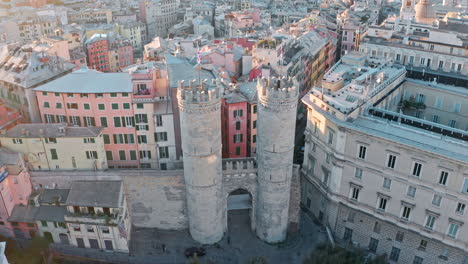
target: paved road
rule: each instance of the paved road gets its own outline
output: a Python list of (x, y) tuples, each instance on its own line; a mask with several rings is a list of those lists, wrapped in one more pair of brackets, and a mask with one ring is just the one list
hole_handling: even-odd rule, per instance
[[(207, 256), (200, 257), (201, 263), (238, 264), (244, 264), (254, 257), (265, 257), (269, 264), (301, 263), (304, 258), (308, 256), (313, 248), (320, 243), (326, 241), (325, 233), (306, 216), (302, 214), (301, 230), (298, 234), (290, 235), (284, 243), (276, 245), (267, 244), (259, 240), (250, 230), (250, 218), (247, 211), (231, 211), (229, 215), (229, 233), (218, 244), (207, 247)], [(88, 249), (83, 249), (61, 246), (59, 251), (72, 255), (78, 255), (92, 259), (101, 259), (110, 263), (161, 264), (184, 264), (189, 263), (183, 253), (186, 247), (199, 246), (197, 242), (193, 241), (187, 231), (169, 231), (144, 228), (134, 228), (132, 236), (131, 247), (132, 255)], [(163, 253), (163, 243), (167, 249)]]

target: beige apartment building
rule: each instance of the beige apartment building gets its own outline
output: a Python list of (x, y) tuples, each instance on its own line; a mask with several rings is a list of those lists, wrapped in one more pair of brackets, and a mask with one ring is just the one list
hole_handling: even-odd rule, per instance
[(302, 202), (307, 211), (322, 222), (339, 243), (350, 243), (377, 255), (387, 254), (390, 263), (442, 263), (467, 264), (468, 228), (465, 224), (468, 199), (468, 134), (466, 130), (468, 93), (464, 88), (414, 80), (405, 78), (406, 71), (404, 66), (369, 58), (361, 53), (349, 53), (327, 72), (323, 79), (321, 87), (314, 87), (302, 99), (308, 110), (305, 151), (303, 169)]
[(107, 162), (105, 153), (101, 127), (71, 127), (66, 124), (21, 124), (8, 131), (0, 134), (0, 142), (1, 146), (15, 152), (22, 153), (30, 169), (35, 170), (75, 170), (79, 169), (84, 170), (100, 170), (107, 169)]

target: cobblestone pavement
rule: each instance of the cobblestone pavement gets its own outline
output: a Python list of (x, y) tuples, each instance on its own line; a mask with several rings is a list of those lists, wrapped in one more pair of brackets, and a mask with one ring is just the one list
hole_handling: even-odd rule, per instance
[[(320, 243), (326, 241), (326, 236), (322, 229), (314, 224), (312, 220), (303, 214), (301, 220), (301, 229), (299, 233), (289, 236), (284, 243), (273, 245), (262, 242), (251, 232), (249, 215), (245, 212), (239, 211), (235, 213), (229, 212), (229, 232), (218, 244), (207, 247), (207, 255), (199, 258), (201, 263), (238, 264), (247, 264), (252, 257), (265, 257), (269, 264), (301, 263), (304, 258), (308, 256), (313, 248)], [(190, 262), (184, 257), (184, 250), (189, 247), (201, 245), (191, 239), (188, 231), (171, 231), (143, 228), (134, 228), (131, 243), (131, 255), (120, 253), (105, 252), (98, 250), (76, 248), (56, 245), (57, 249), (67, 255), (77, 255), (92, 259), (99, 259), (110, 263), (161, 264), (185, 264)], [(163, 252), (163, 245), (167, 249)]]

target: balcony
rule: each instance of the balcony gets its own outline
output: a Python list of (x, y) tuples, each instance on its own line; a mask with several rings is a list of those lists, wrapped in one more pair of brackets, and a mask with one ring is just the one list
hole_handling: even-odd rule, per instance
[(66, 222), (84, 223), (91, 224), (117, 225), (117, 214), (109, 214), (111, 215), (100, 213), (95, 214), (91, 213), (74, 213), (68, 212), (64, 217)]

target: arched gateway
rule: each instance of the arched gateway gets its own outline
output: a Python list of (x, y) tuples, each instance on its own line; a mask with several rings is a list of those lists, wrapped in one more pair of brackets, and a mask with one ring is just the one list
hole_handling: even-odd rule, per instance
[(289, 214), (293, 168), (293, 158), (296, 112), (298, 100), (298, 89), (294, 80), (278, 79), (260, 79), (257, 86), (258, 93), (257, 158), (222, 160), (221, 110), (222, 92), (223, 88), (219, 81), (210, 82), (194, 80), (187, 84), (179, 82), (177, 97), (179, 106), (185, 182), (189, 228), (192, 237), (199, 242), (206, 244), (212, 244), (221, 240), (228, 229), (228, 211), (249, 210), (252, 229), (259, 238), (266, 242), (275, 243), (283, 241), (286, 237), (289, 224)]

